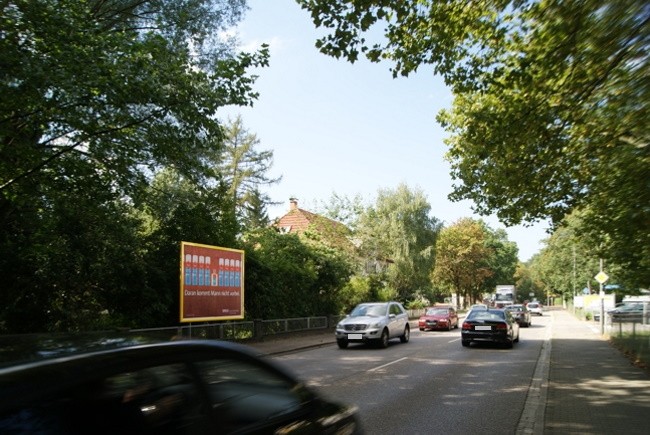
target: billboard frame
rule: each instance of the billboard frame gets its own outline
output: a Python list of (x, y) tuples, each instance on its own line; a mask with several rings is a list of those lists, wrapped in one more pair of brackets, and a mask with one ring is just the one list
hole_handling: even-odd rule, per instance
[(244, 306), (245, 294), (244, 289), (245, 251), (231, 248), (181, 241), (180, 258), (180, 274), (179, 315), (181, 323), (244, 319)]

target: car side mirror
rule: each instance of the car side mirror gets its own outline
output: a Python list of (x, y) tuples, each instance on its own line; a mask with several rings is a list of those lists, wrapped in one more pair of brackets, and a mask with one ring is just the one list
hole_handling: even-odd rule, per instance
[(396, 315), (391, 313), (390, 315), (389, 313), (389, 318), (391, 319), (395, 319), (396, 317)]

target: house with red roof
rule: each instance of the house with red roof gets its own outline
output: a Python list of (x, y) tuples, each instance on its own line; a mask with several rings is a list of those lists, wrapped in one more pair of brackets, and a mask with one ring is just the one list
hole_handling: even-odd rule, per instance
[(352, 232), (348, 227), (341, 223), (298, 207), (298, 200), (295, 198), (290, 198), (289, 205), (289, 211), (277, 220), (273, 225), (282, 233), (303, 235), (310, 232), (315, 235), (319, 236), (322, 241), (334, 248), (341, 249), (351, 252), (354, 248), (351, 238)]

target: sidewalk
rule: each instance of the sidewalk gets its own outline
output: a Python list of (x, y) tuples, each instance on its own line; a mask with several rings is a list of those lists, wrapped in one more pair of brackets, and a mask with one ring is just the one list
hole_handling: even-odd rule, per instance
[[(553, 317), (548, 335), (551, 339), (544, 344), (541, 357), (531, 385), (533, 409), (526, 415), (522, 415), (522, 421), (531, 416), (537, 421), (520, 424), (519, 433), (546, 434), (650, 434), (650, 377), (647, 372), (634, 366), (621, 352), (614, 348), (600, 335), (600, 331), (591, 323), (579, 320), (569, 312), (560, 309), (548, 311), (544, 314)], [(335, 345), (334, 331), (328, 330), (320, 333), (314, 332), (269, 339), (248, 344), (264, 354), (280, 354), (302, 348)]]
[(611, 346), (594, 326), (587, 322), (579, 320), (566, 310), (550, 311), (553, 317), (549, 377), (543, 434), (650, 434), (650, 378), (644, 370), (636, 367), (619, 351)]

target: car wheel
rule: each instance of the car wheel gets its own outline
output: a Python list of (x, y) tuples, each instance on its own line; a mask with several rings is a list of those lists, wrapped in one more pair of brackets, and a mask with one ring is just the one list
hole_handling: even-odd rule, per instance
[(422, 328), (419, 328), (420, 331), (424, 331), (426, 329)]
[(470, 345), (470, 341), (468, 340), (461, 340), (461, 343), (463, 347), (469, 347)]
[(401, 337), (400, 335), (400, 340), (402, 343), (406, 343), (409, 341), (410, 337), (410, 328), (408, 324), (405, 326), (404, 333)]
[(386, 329), (385, 328), (382, 332), (379, 342), (379, 346), (382, 348), (386, 348), (388, 347), (389, 337), (388, 330)]
[(452, 329), (452, 325), (451, 321), (449, 321), (448, 326), (448, 331), (451, 331)]
[(339, 348), (344, 349), (348, 347), (348, 340), (346, 339), (337, 339), (337, 344)]
[(513, 341), (515, 342), (519, 342), (519, 330), (518, 333), (516, 337)]
[(514, 345), (513, 341), (515, 340), (510, 340), (504, 343), (506, 348), (508, 349), (512, 349)]

